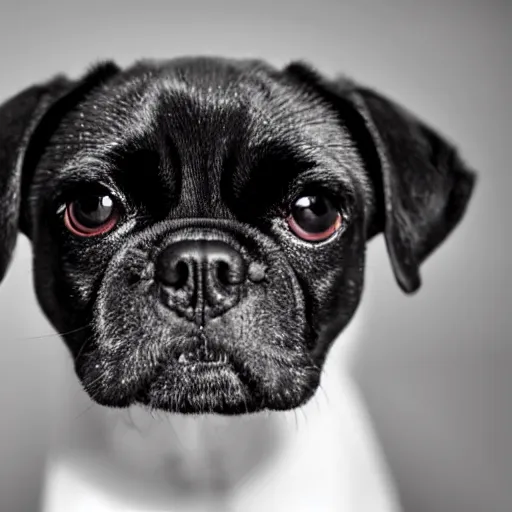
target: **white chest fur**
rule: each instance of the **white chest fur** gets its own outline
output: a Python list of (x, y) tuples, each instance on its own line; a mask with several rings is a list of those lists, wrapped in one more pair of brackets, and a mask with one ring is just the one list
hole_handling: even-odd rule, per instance
[(60, 420), (61, 428), (56, 428), (56, 444), (48, 459), (43, 512), (131, 512), (152, 511), (185, 512), (282, 512), (330, 512), (339, 511), (362, 512), (396, 512), (399, 506), (365, 411), (349, 373), (350, 351), (360, 320), (356, 319), (334, 345), (323, 374), (321, 388), (310, 402), (299, 410), (282, 413), (269, 413), (229, 418), (217, 416), (199, 417), (151, 414), (139, 408), (120, 411), (93, 406), (87, 410), (87, 397), (77, 389), (70, 390)]

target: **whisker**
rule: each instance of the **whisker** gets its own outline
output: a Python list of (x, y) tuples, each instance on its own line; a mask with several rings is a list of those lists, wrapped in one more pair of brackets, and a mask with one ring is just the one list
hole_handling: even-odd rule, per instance
[(293, 411), (295, 420), (295, 424), (296, 432), (300, 431), (299, 430), (299, 425), (297, 413), (296, 408), (294, 408)]
[(308, 423), (308, 419), (303, 407), (299, 407), (298, 409), (301, 413), (304, 419), (306, 426)]
[(57, 337), (75, 333), (87, 329), (90, 325), (89, 323), (85, 325), (69, 331), (61, 332), (50, 333), (42, 335), (19, 338), (15, 341), (24, 341), (40, 339), (47, 338)]
[(126, 426), (136, 431), (139, 435), (139, 436), (144, 437), (144, 433), (133, 417), (133, 409), (130, 407), (126, 409), (125, 414), (122, 415), (123, 420)]
[(82, 344), (74, 360), (75, 364), (77, 362), (87, 344), (90, 342), (91, 338), (89, 337), (88, 336)]
[(319, 391), (321, 391), (323, 394), (326, 400), (327, 404), (331, 405), (330, 404), (330, 400), (329, 396), (326, 391), (324, 387), (323, 387), (321, 383), (320, 383), (318, 387)]
[(94, 392), (93, 388), (98, 382), (104, 378), (107, 372), (106, 370), (103, 370), (93, 381), (87, 384), (86, 388), (90, 395), (93, 396), (95, 395), (95, 390)]
[(315, 394), (312, 398), (313, 401), (317, 409), (317, 413), (319, 413), (321, 412), (321, 408), (320, 401), (318, 395), (319, 394)]
[(78, 420), (81, 417), (86, 413), (92, 409), (93, 407), (97, 405), (95, 402), (92, 402), (86, 409), (78, 414), (73, 420), (74, 421)]

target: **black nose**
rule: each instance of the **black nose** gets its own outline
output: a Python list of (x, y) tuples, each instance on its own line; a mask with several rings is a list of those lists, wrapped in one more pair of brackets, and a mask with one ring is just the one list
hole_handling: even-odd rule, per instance
[(216, 240), (201, 240), (197, 241), (181, 241), (173, 243), (161, 252), (157, 259), (155, 272), (156, 278), (162, 286), (162, 299), (167, 306), (181, 315), (202, 323), (206, 320), (220, 315), (235, 306), (240, 301), (241, 285), (246, 280), (246, 264), (241, 254), (227, 243)]

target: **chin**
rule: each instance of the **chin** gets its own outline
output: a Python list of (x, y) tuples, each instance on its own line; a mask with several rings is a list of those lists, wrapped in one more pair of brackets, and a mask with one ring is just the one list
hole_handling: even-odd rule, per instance
[[(320, 379), (320, 370), (303, 355), (284, 352), (271, 354), (260, 349), (259, 353), (222, 349), (219, 345), (215, 348), (193, 340), (182, 341), (173, 343), (173, 350), (165, 353), (165, 357), (147, 357), (148, 352), (122, 352), (106, 355), (103, 349), (82, 354), (76, 361), (76, 371), (86, 391), (95, 402), (108, 407), (126, 407), (137, 404), (153, 409), (172, 413), (197, 414), (211, 413), (228, 415), (253, 413), (264, 410), (290, 410), (305, 404), (313, 395), (318, 387)], [(113, 346), (120, 347), (123, 343), (114, 343)]]

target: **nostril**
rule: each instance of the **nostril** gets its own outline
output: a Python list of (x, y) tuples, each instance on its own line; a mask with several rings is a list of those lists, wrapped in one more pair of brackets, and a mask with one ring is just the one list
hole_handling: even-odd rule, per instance
[(156, 270), (156, 276), (159, 281), (165, 285), (174, 287), (175, 288), (180, 288), (184, 286), (188, 280), (189, 276), (189, 265), (182, 259), (168, 259), (159, 264)]
[(185, 261), (179, 260), (174, 266), (168, 276), (168, 283), (173, 286), (179, 288), (186, 284), (189, 276), (189, 267)]
[(218, 281), (222, 284), (226, 285), (230, 285), (241, 284), (245, 279), (245, 268), (243, 263), (237, 264), (230, 264), (226, 261), (222, 260), (217, 262), (216, 267), (216, 272)]
[(229, 265), (224, 261), (219, 261), (221, 262), (217, 262), (216, 269), (217, 277), (219, 282), (226, 285), (231, 284), (230, 281), (230, 275), (229, 277), (230, 270)]

